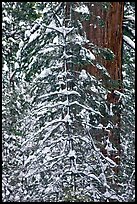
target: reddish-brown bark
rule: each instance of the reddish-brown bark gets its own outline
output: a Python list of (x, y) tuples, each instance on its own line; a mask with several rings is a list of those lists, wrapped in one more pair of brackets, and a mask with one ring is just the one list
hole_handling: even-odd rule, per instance
[[(113, 51), (113, 52), (115, 56), (114, 60), (110, 61), (104, 59), (99, 56), (96, 56), (96, 60), (103, 64), (109, 73), (111, 77), (113, 80), (121, 82), (122, 80), (122, 28), (124, 8), (124, 2), (110, 2), (108, 10), (103, 10), (101, 6), (103, 2), (90, 2), (86, 3), (90, 11), (90, 19), (86, 21), (83, 21), (83, 27), (89, 41), (99, 47), (104, 48), (108, 48)], [(111, 119), (116, 126), (116, 131), (115, 129), (111, 129), (109, 134), (108, 136), (110, 140), (118, 150), (119, 151), (115, 154), (111, 155), (107, 155), (107, 150), (106, 152), (105, 146), (101, 148), (102, 153), (105, 155), (109, 156), (112, 160), (116, 162), (116, 164), (119, 164), (120, 160), (119, 161), (120, 153), (120, 135), (118, 131), (117, 132), (118, 127), (120, 130), (120, 113), (118, 110)], [(119, 98), (114, 92), (114, 87), (111, 87), (111, 84), (107, 84), (107, 82), (105, 82), (107, 88), (111, 89), (111, 93), (108, 93), (107, 99), (108, 109), (110, 105), (111, 104), (115, 104), (119, 105), (120, 103)], [(98, 69), (94, 66), (90, 64), (87, 65), (82, 67), (82, 68), (87, 70), (90, 74), (100, 78), (103, 78), (100, 73)], [(98, 25), (94, 26), (95, 24), (97, 18), (97, 16), (104, 21), (104, 25), (105, 26), (101, 27)], [(67, 16), (69, 16), (70, 2), (68, 2), (66, 9)], [(102, 140), (102, 134), (101, 134), (97, 136), (97, 137), (99, 141)], [(121, 83), (119, 83), (119, 87), (116, 88), (120, 91), (121, 91)], [(114, 172), (118, 173), (118, 168), (114, 168)], [(107, 119), (108, 118), (103, 118), (105, 124)], [(78, 18), (78, 14), (76, 14), (75, 18), (77, 19)], [(87, 45), (86, 48), (91, 49), (92, 52), (92, 49)], [(77, 70), (80, 67), (76, 67)], [(103, 125), (103, 120), (102, 123)]]
[[(87, 4), (92, 15), (89, 21), (87, 21), (83, 22), (84, 29), (86, 32), (88, 38), (91, 42), (100, 47), (105, 48), (103, 47), (108, 48), (113, 51), (115, 55), (115, 59), (113, 61), (109, 61), (99, 58), (97, 58), (106, 68), (110, 75), (112, 79), (117, 80), (121, 80), (122, 78), (122, 60), (121, 62), (122, 56), (122, 29), (123, 15), (123, 11), (124, 3), (122, 2), (110, 2), (110, 6), (108, 10), (109, 11), (101, 9), (101, 5), (98, 4), (103, 2), (91, 2)], [(87, 65), (86, 68), (88, 72), (96, 76), (99, 76), (99, 72), (96, 68), (91, 65)], [(102, 18), (104, 22), (104, 27), (96, 26), (95, 28), (94, 24), (96, 21), (96, 16), (100, 16), (101, 20)], [(94, 4), (94, 6), (91, 5)]]
[[(97, 57), (97, 59), (100, 63), (104, 65), (109, 73), (112, 79), (121, 82), (122, 80), (122, 26), (123, 18), (124, 6), (124, 2), (110, 2), (110, 6), (108, 11), (101, 9), (101, 3), (103, 2), (89, 2), (87, 4), (92, 15), (91, 16), (89, 21), (84, 21), (83, 24), (84, 29), (90, 42), (93, 43), (98, 46), (104, 48), (108, 48), (114, 52), (115, 56), (115, 57), (113, 61), (107, 61), (100, 57)], [(116, 134), (114, 129), (109, 132), (112, 133), (108, 136), (110, 137), (110, 141), (116, 146), (118, 150), (117, 154), (113, 155), (109, 155), (109, 157), (113, 160), (118, 164), (119, 164), (120, 160), (119, 161), (120, 151), (120, 135), (116, 130)], [(115, 104), (119, 103), (119, 99), (114, 93), (113, 87), (108, 87), (112, 92), (108, 94), (107, 98), (108, 108), (110, 105), (110, 103)], [(92, 65), (87, 65), (83, 67), (83, 68), (87, 70), (89, 73), (98, 77), (102, 77), (98, 69)], [(116, 124), (118, 129), (119, 127), (120, 129), (120, 112), (116, 112), (112, 119), (114, 124)], [(96, 21), (96, 16), (100, 16), (101, 20), (102, 18), (104, 22), (104, 27), (97, 26), (93, 26)], [(107, 154), (105, 148), (106, 147), (102, 148), (102, 153)], [(115, 172), (118, 173), (118, 168), (115, 168)], [(120, 84), (118, 88), (119, 90), (122, 88)], [(108, 86), (107, 83), (106, 86)]]

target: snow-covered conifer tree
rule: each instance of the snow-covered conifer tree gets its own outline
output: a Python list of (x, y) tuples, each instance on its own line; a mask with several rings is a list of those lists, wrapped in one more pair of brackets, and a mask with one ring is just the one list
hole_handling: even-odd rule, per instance
[[(105, 96), (106, 92), (101, 80), (97, 81), (95, 77), (91, 76), (85, 70), (79, 68), (76, 72), (76, 66), (82, 67), (82, 65), (90, 63), (97, 63), (95, 55), (90, 50), (86, 49), (84, 45), (88, 43), (85, 33), (82, 33), (82, 23), (74, 18), (77, 12), (85, 11), (81, 15), (89, 15), (88, 9), (84, 4), (80, 4), (78, 8), (75, 3), (53, 3), (49, 2), (44, 8), (42, 17), (36, 20), (33, 26), (30, 30), (25, 32), (25, 38), (18, 52), (18, 59), (20, 68), (25, 76), (25, 80), (30, 83), (31, 109), (29, 113), (31, 119), (30, 128), (30, 132), (26, 136), (21, 148), (24, 153), (25, 158), (23, 175), (26, 188), (28, 201), (64, 201), (71, 200), (104, 201), (110, 198), (116, 200), (120, 199), (116, 194), (115, 189), (111, 189), (110, 184), (116, 180), (113, 177), (113, 168), (118, 165), (109, 158), (109, 152), (114, 151), (118, 151), (112, 145), (109, 139), (109, 129), (101, 124), (102, 119), (104, 116), (102, 110), (102, 105), (106, 110), (105, 103)], [(97, 141), (96, 135), (104, 128), (104, 141), (107, 141), (106, 146), (108, 156), (104, 156), (100, 150), (103, 145)], [(105, 71), (99, 64), (96, 66)]]
[[(113, 58), (113, 53), (108, 49), (99, 48), (87, 40), (85, 31), (83, 31), (82, 20), (89, 19), (90, 13), (87, 6), (82, 2), (32, 2), (31, 8), (35, 14), (30, 22), (22, 33), (18, 43), (18, 47), (15, 51), (16, 64), (15, 69), (16, 75), (16, 79), (20, 79), (17, 84), (14, 92), (20, 111), (20, 113), (15, 124), (16, 137), (12, 134), (12, 141), (15, 139), (16, 144), (11, 145), (13, 150), (11, 153), (6, 150), (10, 143), (5, 141), (11, 133), (5, 131), (5, 126), (9, 131), (9, 126), (6, 126), (6, 118), (9, 106), (5, 104), (6, 93), (4, 95), (4, 135), (3, 150), (4, 158), (8, 158), (8, 162), (4, 160), (3, 177), (3, 201), (38, 202), (46, 202), (81, 201), (96, 202), (115, 201), (122, 202), (126, 199), (117, 186), (118, 178), (116, 171), (119, 166), (112, 158), (112, 154), (116, 155), (118, 150), (117, 146), (111, 141), (111, 130), (118, 125), (114, 124), (112, 118), (114, 116), (115, 108), (111, 103), (107, 105), (106, 100), (107, 91), (103, 79), (97, 79), (89, 74), (84, 68), (84, 65), (93, 64), (99, 69), (106, 80), (112, 81), (104, 66), (97, 61), (96, 55), (100, 53), (106, 53)], [(6, 85), (6, 72), (4, 72), (4, 85)], [(92, 48), (89, 51), (87, 44)], [(12, 174), (8, 173), (11, 169)], [(7, 94), (8, 88), (5, 88)], [(12, 165), (10, 168), (10, 159)]]

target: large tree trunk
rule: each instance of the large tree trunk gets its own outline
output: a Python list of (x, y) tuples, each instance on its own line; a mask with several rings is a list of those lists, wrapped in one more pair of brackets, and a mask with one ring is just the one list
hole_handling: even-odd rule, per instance
[[(120, 82), (122, 82), (122, 27), (124, 8), (124, 2), (109, 2), (110, 4), (109, 8), (110, 9), (106, 10), (101, 9), (101, 5), (105, 2), (89, 2), (87, 4), (92, 15), (91, 16), (89, 21), (84, 21), (83, 23), (84, 29), (90, 42), (93, 43), (98, 46), (104, 48), (108, 48), (114, 52), (115, 56), (115, 57), (113, 61), (108, 61), (103, 59), (99, 57), (97, 59), (99, 62), (105, 66), (110, 75), (112, 80)], [(111, 158), (112, 159), (118, 164), (119, 164), (120, 160), (116, 158), (120, 157), (120, 133), (114, 129), (114, 130), (111, 131), (110, 136), (112, 143), (117, 147), (118, 151), (117, 155), (112, 155)], [(114, 94), (114, 89), (113, 87), (109, 87), (107, 86), (112, 86), (106, 82), (106, 87), (113, 91), (112, 92), (108, 94), (107, 100), (108, 106), (117, 102), (115, 99)], [(100, 73), (98, 69), (92, 65), (88, 65), (83, 67), (85, 69), (91, 74), (96, 76), (100, 78), (101, 77)], [(114, 117), (113, 122), (116, 123), (120, 131), (120, 113), (118, 109), (117, 113), (115, 113)], [(99, 18), (103, 19), (104, 23), (104, 27), (97, 26), (93, 26), (96, 21), (96, 16), (99, 20)], [(121, 84), (123, 83), (119, 83), (119, 85), (117, 89), (121, 90)], [(102, 151), (105, 155), (106, 153), (105, 149), (102, 149)], [(116, 169), (116, 170), (118, 174), (118, 169)]]
[[(106, 80), (104, 83), (108, 89), (112, 91), (111, 93), (108, 93), (107, 102), (109, 108), (111, 106), (109, 105), (117, 104), (117, 106), (119, 106), (118, 98), (115, 97), (114, 90), (115, 89), (121, 90), (122, 74), (122, 28), (124, 9), (124, 2), (88, 2), (86, 3), (89, 9), (90, 13), (90, 19), (86, 21), (83, 21), (83, 27), (89, 41), (99, 47), (104, 48), (108, 48), (113, 51), (113, 52), (115, 56), (114, 60), (110, 61), (104, 59), (99, 56), (96, 57), (96, 59), (99, 63), (103, 64), (109, 73), (111, 77), (111, 79), (115, 81), (120, 83), (114, 88), (110, 82), (109, 84)], [(118, 158), (120, 155), (120, 114), (119, 107), (118, 110), (115, 114), (111, 119), (113, 122), (117, 127), (111, 130), (109, 134), (109, 135), (110, 140), (118, 150), (117, 154), (109, 156), (112, 160), (114, 160), (118, 165), (120, 161)], [(98, 69), (94, 66), (90, 64), (87, 65), (80, 68), (82, 68), (87, 70), (91, 75), (95, 75), (96, 77), (103, 78), (101, 74)], [(70, 2), (68, 2), (66, 8), (66, 16), (69, 16), (70, 6)], [(98, 25), (97, 21), (100, 21), (98, 20), (103, 20), (104, 24), (104, 26), (102, 27)], [(104, 3), (109, 4), (109, 5), (108, 9), (101, 9), (104, 7), (102, 7)], [(103, 154), (108, 156), (106, 153), (105, 146), (102, 150)], [(109, 119), (105, 118), (104, 117), (104, 122), (108, 121), (109, 123)], [(101, 136), (102, 134), (97, 139), (102, 140)], [(89, 49), (93, 50), (89, 47), (86, 47)], [(118, 174), (118, 169), (114, 169), (116, 170)], [(75, 17), (76, 19), (77, 17), (78, 13)], [(77, 70), (80, 67), (76, 67)], [(103, 120), (102, 123), (103, 125)]]
[[(123, 11), (124, 3), (122, 2), (107, 2), (111, 4), (110, 5), (108, 9), (109, 10), (105, 10), (101, 9), (101, 4), (104, 2), (91, 2), (87, 4), (92, 15), (89, 21), (86, 21), (83, 23), (84, 29), (86, 32), (88, 39), (96, 45), (103, 48), (108, 48), (112, 50), (115, 55), (115, 59), (113, 61), (109, 61), (105, 60), (99, 58), (98, 60), (105, 66), (109, 73), (112, 79), (117, 80), (121, 80), (122, 78), (122, 60), (121, 62), (122, 56), (122, 29), (123, 15)], [(99, 74), (97, 68), (88, 65), (86, 68), (91, 74), (98, 76)], [(104, 27), (96, 26), (95, 27), (93, 23), (97, 22), (96, 17), (97, 17), (103, 19), (104, 23)]]

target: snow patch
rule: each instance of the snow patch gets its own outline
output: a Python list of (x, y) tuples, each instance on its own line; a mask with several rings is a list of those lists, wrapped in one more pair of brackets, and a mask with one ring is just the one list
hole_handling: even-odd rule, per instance
[(19, 49), (23, 49), (22, 48), (24, 45), (24, 43), (22, 39), (19, 44)]
[(49, 147), (45, 147), (42, 151), (42, 153), (46, 153), (50, 152), (50, 148)]
[(76, 154), (75, 150), (70, 150), (69, 154), (68, 155), (69, 157), (73, 157), (76, 158)]
[(4, 71), (9, 71), (9, 69), (6, 62), (5, 62), (3, 66)]
[(68, 122), (70, 125), (72, 122), (71, 118), (69, 114), (68, 114), (64, 117), (63, 121)]
[(24, 34), (25, 39), (28, 39), (26, 38), (30, 37), (31, 33), (30, 30), (26, 30)]
[(74, 28), (75, 27), (68, 28), (64, 26), (60, 27), (57, 27), (54, 21), (53, 21), (47, 26), (46, 33), (46, 34), (52, 31), (53, 30), (54, 30), (62, 34), (64, 38), (65, 36), (66, 38), (66, 34), (67, 36)]
[(127, 36), (123, 35), (123, 39), (126, 40), (124, 41), (128, 43), (126, 44), (129, 44), (134, 50), (135, 48), (135, 43), (132, 41), (134, 40), (132, 40)]
[(89, 50), (88, 51), (86, 54), (87, 58), (89, 58), (91, 60), (95, 60), (95, 57), (93, 53)]
[(43, 54), (50, 52), (54, 50), (54, 48), (53, 47), (49, 47), (48, 48), (44, 48), (38, 52), (41, 53), (45, 53)]
[(112, 108), (113, 107), (113, 103), (110, 103), (109, 115), (112, 116), (114, 115)]
[(46, 77), (53, 74), (52, 73), (52, 72), (50, 68), (45, 69), (47, 68), (45, 68), (38, 76), (39, 79), (39, 77), (42, 78)]
[(40, 36), (40, 31), (36, 30), (38, 31), (36, 31), (32, 34), (31, 35), (28, 43), (30, 43), (35, 40), (36, 40), (36, 38)]
[(88, 78), (88, 76), (86, 72), (86, 70), (82, 69), (80, 74), (79, 77), (79, 78), (84, 80)]
[(11, 19), (8, 17), (4, 16), (2, 20), (2, 21), (6, 21), (7, 23), (11, 23)]
[(58, 44), (59, 43), (59, 39), (57, 35), (53, 40), (53, 44)]
[(88, 7), (84, 5), (79, 7), (78, 7), (74, 9), (74, 11), (84, 14), (90, 14), (89, 11)]

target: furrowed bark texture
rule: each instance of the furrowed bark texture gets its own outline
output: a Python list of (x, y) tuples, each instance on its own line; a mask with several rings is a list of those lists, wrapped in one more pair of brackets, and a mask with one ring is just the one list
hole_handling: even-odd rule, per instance
[[(105, 66), (111, 77), (111, 79), (115, 80), (120, 82), (118, 89), (121, 90), (122, 74), (122, 26), (124, 10), (124, 2), (108, 2), (110, 3), (109, 10), (105, 10), (101, 9), (101, 3), (103, 2), (89, 2), (87, 4), (92, 15), (91, 16), (89, 21), (84, 21), (83, 23), (84, 29), (90, 42), (91, 42), (96, 45), (103, 48), (108, 48), (113, 51), (115, 57), (113, 61), (104, 60), (103, 58), (99, 57), (96, 59)], [(115, 155), (108, 156), (118, 164), (120, 164), (120, 159), (117, 158), (120, 157), (120, 135), (119, 131), (111, 130), (111, 134), (110, 141), (117, 147), (118, 151), (119, 152)], [(90, 74), (100, 78), (101, 77), (100, 73), (98, 69), (92, 65), (86, 65), (88, 66), (84, 67)], [(120, 131), (120, 112), (118, 111), (116, 112), (114, 116), (114, 120), (116, 119), (118, 120), (114, 121), (115, 124), (115, 121)], [(104, 22), (104, 26), (102, 27), (98, 26), (94, 26), (93, 22), (96, 22), (96, 19), (101, 17), (102, 18)], [(112, 100), (111, 101), (112, 104), (115, 104), (116, 102), (111, 95), (113, 96), (113, 87), (109, 87), (112, 92), (112, 93), (108, 95), (107, 99), (111, 97)], [(118, 167), (113, 170), (117, 173), (119, 172)], [(110, 102), (109, 100), (107, 102), (109, 107)], [(105, 151), (106, 153), (105, 149), (102, 149), (103, 154)], [(106, 86), (108, 86), (107, 83)]]
[[(88, 39), (96, 45), (103, 48), (108, 48), (112, 50), (115, 55), (115, 59), (113, 61), (109, 61), (98, 58), (99, 61), (105, 66), (109, 73), (112, 79), (117, 80), (122, 80), (122, 27), (124, 7), (124, 3), (122, 2), (109, 2), (110, 4), (109, 8), (110, 9), (106, 10), (101, 9), (101, 5), (99, 5), (103, 2), (89, 2), (91, 3), (87, 3), (87, 4), (92, 15), (91, 16), (89, 21), (87, 21), (83, 22), (84, 29), (86, 32)], [(88, 72), (96, 76), (99, 76), (99, 71), (95, 67), (88, 65), (86, 68)], [(93, 22), (97, 22), (96, 17), (97, 16), (102, 18), (104, 22), (104, 27), (101, 27), (97, 25), (96, 28), (93, 24)]]
[[(90, 19), (86, 21), (83, 21), (83, 27), (89, 41), (94, 44), (98, 47), (104, 48), (108, 48), (113, 51), (115, 57), (113, 61), (106, 60), (99, 56), (96, 56), (96, 59), (99, 63), (104, 65), (110, 75), (112, 80), (120, 82), (117, 88), (111, 87), (112, 85), (106, 81), (105, 84), (108, 89), (113, 91), (110, 93), (108, 93), (107, 99), (108, 109), (110, 106), (110, 104), (117, 104), (118, 108), (120, 104), (117, 97), (115, 98), (114, 89), (121, 91), (122, 87), (121, 85), (122, 79), (122, 38), (122, 28), (124, 9), (124, 2), (86, 2), (90, 12)], [(101, 149), (102, 153), (110, 157), (114, 161), (118, 164), (120, 164), (120, 128), (121, 128), (120, 123), (120, 113), (119, 109), (118, 110), (111, 119), (116, 126), (117, 127), (111, 130), (108, 136), (110, 140), (118, 150), (117, 154), (107, 155), (105, 147)], [(90, 74), (95, 76), (98, 78), (103, 78), (100, 73), (98, 69), (94, 66), (90, 64), (87, 65), (80, 68), (76, 66), (76, 70), (83, 69), (87, 70)], [(108, 9), (103, 9), (103, 3), (109, 3)], [(70, 2), (68, 2), (66, 12), (68, 16), (70, 6)], [(104, 23), (103, 27), (99, 26), (98, 23), (102, 19)], [(102, 133), (98, 137), (99, 141), (102, 141)], [(119, 172), (118, 168), (114, 168), (114, 170), (117, 174)], [(86, 47), (92, 51), (93, 50), (87, 46)], [(105, 118), (104, 121), (110, 120)], [(77, 20), (78, 14), (75, 17)], [(95, 25), (96, 22), (96, 27)]]

